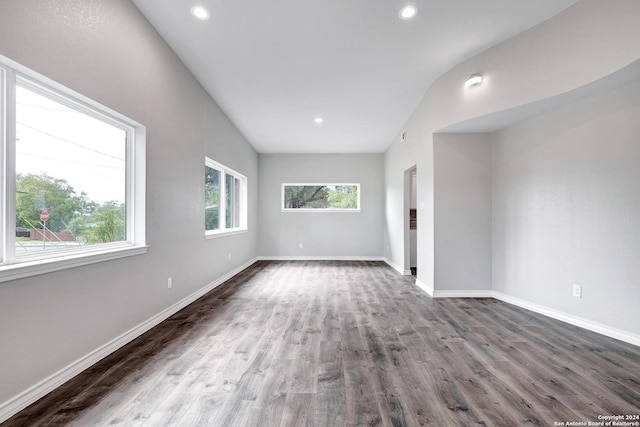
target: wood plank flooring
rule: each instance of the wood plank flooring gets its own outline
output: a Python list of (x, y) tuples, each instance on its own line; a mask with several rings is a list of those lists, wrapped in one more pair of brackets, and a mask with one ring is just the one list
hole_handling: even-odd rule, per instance
[(430, 299), (407, 278), (379, 262), (343, 262), (261, 261), (4, 423), (2, 426), (376, 426), (555, 426), (570, 422), (597, 422), (599, 415), (640, 415), (640, 348), (595, 334), (492, 299)]

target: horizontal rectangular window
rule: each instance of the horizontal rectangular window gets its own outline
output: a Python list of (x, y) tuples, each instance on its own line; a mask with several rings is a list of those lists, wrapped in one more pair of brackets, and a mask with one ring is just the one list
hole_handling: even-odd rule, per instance
[(246, 177), (219, 163), (209, 158), (205, 158), (205, 235), (213, 237), (227, 233), (241, 232), (247, 229), (247, 181)]
[(29, 269), (42, 273), (33, 265), (48, 264), (64, 257), (65, 263), (77, 256), (91, 263), (90, 255), (144, 246), (144, 192), (145, 130), (143, 126), (7, 59), (0, 57), (0, 104), (7, 108), (0, 116), (2, 150), (7, 156), (2, 168), (0, 195), (2, 226), (1, 242), (0, 281), (4, 270), (11, 270), (11, 278), (21, 263), (29, 262)]
[(282, 194), (281, 207), (283, 211), (335, 211), (360, 212), (360, 184), (292, 184), (286, 183), (282, 185)]

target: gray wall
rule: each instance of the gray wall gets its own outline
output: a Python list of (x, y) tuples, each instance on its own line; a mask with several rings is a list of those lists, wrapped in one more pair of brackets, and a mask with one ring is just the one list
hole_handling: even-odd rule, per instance
[[(405, 125), (408, 140), (401, 142), (398, 136), (385, 154), (385, 220), (384, 241), (385, 257), (393, 264), (402, 268), (405, 261), (405, 253), (403, 217), (404, 172), (416, 164), (418, 169), (418, 281), (426, 289), (439, 289), (450, 285), (436, 280), (435, 257), (440, 250), (435, 241), (435, 236), (451, 233), (448, 228), (434, 229), (436, 208), (434, 198), (439, 189), (434, 187), (434, 134), (448, 127), (474, 119), (481, 125), (488, 125), (480, 120), (490, 115), (511, 113), (515, 109), (576, 90), (613, 73), (640, 58), (640, 28), (637, 24), (637, 17), (640, 13), (640, 2), (633, 0), (613, 0), (609, 2), (594, 0), (582, 0), (556, 16), (462, 63), (440, 76), (428, 89), (423, 99)], [(468, 76), (480, 72), (485, 76), (485, 82), (472, 90), (464, 90), (463, 82)], [(477, 128), (465, 132), (478, 132)]]
[(490, 291), (492, 287), (491, 272), (491, 227), (492, 223), (491, 206), (491, 134), (434, 134), (434, 181), (435, 189), (434, 200), (435, 244), (438, 249), (435, 254), (435, 281), (438, 285), (436, 294), (454, 290), (466, 292), (483, 290)]
[[(382, 258), (382, 240), (384, 197), (383, 154), (346, 154), (324, 155), (286, 154), (259, 154), (259, 255), (266, 257)], [(281, 184), (286, 183), (361, 183), (361, 213), (312, 212), (281, 212)], [(299, 243), (303, 243), (303, 248), (299, 249)]]
[[(0, 405), (84, 356), (256, 257), (257, 240), (256, 223), (258, 156), (146, 20), (128, 0), (3, 0), (0, 4), (0, 53), (147, 126), (147, 237), (150, 247), (147, 254), (58, 272), (0, 284)], [(216, 239), (204, 240), (204, 198), (203, 167), (205, 154), (247, 176), (249, 184), (249, 233)], [(173, 289), (167, 290), (167, 276), (173, 276)]]
[[(640, 335), (640, 223), (640, 82), (588, 98), (522, 123), (495, 134), (493, 157), (493, 266), (494, 290), (536, 304), (581, 318)], [(572, 284), (583, 285), (583, 299), (572, 297)]]
[[(607, 2), (583, 0), (554, 17), (462, 63), (440, 76), (430, 87), (406, 125), (407, 141), (401, 142), (399, 136), (385, 154), (385, 257), (400, 267), (405, 256), (404, 232), (401, 225), (404, 171), (416, 164), (418, 171), (418, 286), (438, 297), (491, 289), (503, 299), (638, 343), (638, 317), (629, 301), (638, 301), (638, 271), (630, 259), (638, 259), (637, 229), (638, 205), (638, 176), (629, 165), (638, 165), (637, 147), (630, 147), (629, 138), (637, 140), (637, 107), (631, 107), (629, 99), (606, 94), (558, 111), (544, 121), (517, 126), (500, 134), (491, 160), (499, 165), (487, 165), (487, 150), (442, 133), (453, 131), (470, 133), (487, 132), (506, 127), (546, 110), (556, 101), (572, 98), (602, 84), (604, 78), (628, 69), (640, 58), (640, 28), (637, 24), (640, 2), (627, 0)], [(474, 186), (487, 195), (487, 177), (494, 173), (491, 189), (491, 221), (487, 221), (487, 202), (471, 192)], [(477, 71), (485, 76), (484, 84), (465, 91), (463, 81)], [(571, 297), (571, 283), (584, 285), (584, 299)], [(470, 268), (481, 274), (483, 285), (476, 281), (459, 258), (471, 260)], [(575, 138), (564, 134), (563, 122), (576, 123)], [(481, 207), (482, 218), (466, 215), (464, 210)], [(578, 139), (599, 147), (577, 147)], [(472, 167), (462, 175), (455, 172)], [(492, 288), (485, 287), (489, 276)], [(605, 150), (602, 140), (612, 151)]]

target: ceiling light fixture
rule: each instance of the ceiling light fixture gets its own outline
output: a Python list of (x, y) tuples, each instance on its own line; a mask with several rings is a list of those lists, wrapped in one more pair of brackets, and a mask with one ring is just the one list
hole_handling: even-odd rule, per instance
[(399, 15), (400, 19), (407, 20), (414, 18), (417, 14), (418, 13), (418, 9), (416, 6), (412, 5), (408, 5), (399, 10)]
[(482, 83), (483, 79), (482, 75), (477, 73), (473, 73), (465, 82), (465, 88), (467, 88), (478, 85)]
[(313, 119), (316, 124), (320, 124), (324, 122), (322, 121), (324, 121), (322, 117), (317, 117)]
[(193, 6), (191, 9), (191, 14), (196, 18), (200, 20), (206, 20), (210, 19), (211, 15), (209, 11), (205, 8), (197, 5), (198, 6)]

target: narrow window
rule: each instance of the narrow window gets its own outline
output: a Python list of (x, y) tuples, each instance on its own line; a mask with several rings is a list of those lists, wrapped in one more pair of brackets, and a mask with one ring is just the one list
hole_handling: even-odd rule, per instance
[(347, 212), (360, 212), (360, 184), (282, 184), (282, 202), (281, 206), (283, 211), (324, 211)]
[(205, 158), (205, 235), (214, 237), (225, 233), (243, 231), (247, 229), (246, 220), (247, 215), (246, 204), (247, 178), (237, 172), (208, 158)]
[(207, 231), (220, 229), (220, 199), (221, 188), (220, 184), (221, 180), (221, 171), (210, 166), (206, 165), (205, 168), (205, 228)]

